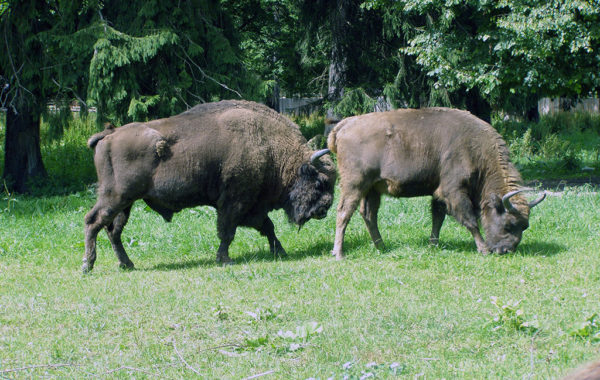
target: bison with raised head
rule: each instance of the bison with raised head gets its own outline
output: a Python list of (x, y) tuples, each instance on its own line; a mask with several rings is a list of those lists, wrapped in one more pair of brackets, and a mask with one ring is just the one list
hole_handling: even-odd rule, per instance
[(167, 221), (171, 221), (173, 214), (185, 208), (208, 204), (217, 209), (217, 228), (220, 245), (217, 252), (217, 262), (230, 262), (228, 250), (238, 226), (253, 227), (267, 238), (272, 252), (283, 256), (285, 252), (275, 234), (273, 224), (267, 213), (272, 210), (283, 208), (291, 222), (301, 225), (312, 218), (324, 218), (332, 203), (336, 172), (327, 150), (314, 152), (309, 149), (297, 126), (286, 118), (260, 104), (243, 101), (222, 101), (197, 106), (179, 115), (143, 123), (133, 123), (117, 128), (110, 127), (90, 138), (87, 145), (95, 150), (94, 160), (98, 177), (97, 202), (85, 218), (85, 251), (82, 270), (86, 272), (92, 270), (96, 257), (96, 239), (99, 231), (104, 227), (121, 267), (132, 268), (133, 264), (126, 253), (121, 240), (121, 233), (128, 220), (133, 202), (141, 198)]
[[(360, 203), (360, 211), (372, 239), (377, 248), (383, 248), (383, 242), (377, 224), (377, 214), (382, 193), (397, 197), (408, 197), (432, 195), (432, 229), (430, 241), (437, 244), (441, 227), (447, 213), (453, 216), (470, 231), (480, 252), (487, 253), (491, 251), (501, 253), (514, 250), (520, 242), (523, 230), (527, 229), (530, 209), (542, 200), (544, 196), (529, 204), (522, 195), (522, 179), (509, 158), (508, 150), (500, 135), (488, 124), (468, 112), (446, 108), (404, 109), (347, 118), (338, 123), (328, 137), (328, 148), (336, 154), (340, 178), (341, 195), (337, 210), (335, 241), (332, 253), (340, 260), (343, 256), (343, 241), (346, 225)], [(481, 236), (478, 225), (479, 218), (485, 231), (486, 241)]]

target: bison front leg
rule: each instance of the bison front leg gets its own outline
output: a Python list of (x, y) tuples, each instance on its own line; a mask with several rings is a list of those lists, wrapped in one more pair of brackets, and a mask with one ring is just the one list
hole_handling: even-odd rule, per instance
[(430, 243), (434, 245), (438, 245), (440, 231), (446, 215), (447, 211), (445, 202), (435, 198), (432, 198), (431, 204), (432, 222), (432, 230), (430, 238)]
[(456, 192), (452, 197), (448, 198), (448, 204), (450, 212), (457, 220), (460, 223), (466, 227), (472, 235), (475, 241), (479, 253), (486, 254), (490, 253), (488, 247), (480, 233), (475, 211), (471, 201), (466, 195), (461, 192)]
[(131, 206), (129, 206), (116, 216), (112, 223), (106, 227), (107, 234), (111, 243), (113, 249), (119, 261), (119, 266), (123, 269), (133, 269), (134, 265), (129, 258), (123, 246), (121, 238), (123, 229), (127, 222), (131, 211)]
[(229, 210), (217, 210), (217, 231), (220, 242), (216, 257), (216, 262), (223, 264), (230, 264), (234, 262), (229, 256), (228, 250), (230, 245), (234, 238), (238, 224), (238, 220)]
[(283, 257), (287, 256), (286, 252), (277, 238), (275, 234), (274, 227), (273, 223), (269, 217), (267, 216), (259, 230), (262, 236), (266, 236), (269, 242), (270, 250), (272, 254), (276, 256)]
[(381, 195), (375, 190), (371, 190), (361, 201), (359, 211), (364, 220), (375, 247), (379, 250), (384, 250), (385, 246), (378, 228), (377, 215), (381, 200)]

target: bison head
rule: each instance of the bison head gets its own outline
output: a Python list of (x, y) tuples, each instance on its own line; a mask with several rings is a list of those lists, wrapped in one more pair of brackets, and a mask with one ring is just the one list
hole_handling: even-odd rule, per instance
[(324, 155), (330, 152), (327, 148), (313, 153), (309, 161), (302, 164), (298, 170), (296, 179), (289, 193), (287, 201), (284, 207), (290, 221), (302, 226), (307, 221), (312, 218), (321, 219), (325, 217), (333, 201), (333, 195), (336, 177), (336, 173), (334, 165), (330, 157)]
[(489, 200), (482, 210), (482, 222), (486, 235), (486, 243), (489, 251), (501, 254), (514, 251), (521, 240), (523, 231), (529, 227), (529, 215), (530, 209), (540, 203), (545, 197), (545, 193), (535, 201), (528, 203), (521, 197), (511, 203), (511, 198), (523, 191), (528, 189), (521, 189), (507, 193), (501, 198), (495, 194), (491, 195)]

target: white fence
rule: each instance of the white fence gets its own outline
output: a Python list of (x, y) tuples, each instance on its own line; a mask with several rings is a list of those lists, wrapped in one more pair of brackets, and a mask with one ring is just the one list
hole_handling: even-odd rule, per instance
[(543, 98), (538, 101), (538, 111), (540, 115), (554, 114), (559, 112), (570, 111), (576, 111), (594, 113), (600, 113), (600, 99), (596, 98), (579, 99), (561, 98)]

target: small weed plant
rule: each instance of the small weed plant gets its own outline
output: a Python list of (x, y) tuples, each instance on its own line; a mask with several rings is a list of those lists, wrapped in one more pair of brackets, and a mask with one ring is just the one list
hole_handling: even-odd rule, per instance
[(600, 343), (600, 316), (596, 313), (594, 313), (583, 322), (578, 325), (569, 331), (569, 335), (575, 337), (585, 340), (588, 340), (592, 343), (596, 344)]
[(539, 324), (536, 318), (526, 320), (523, 309), (520, 306), (521, 301), (512, 301), (504, 302), (500, 301), (498, 297), (494, 296), (490, 296), (491, 302), (496, 308), (496, 312), (494, 315), (492, 325), (494, 329), (505, 328), (509, 330), (515, 330), (530, 333), (536, 333), (539, 329)]

